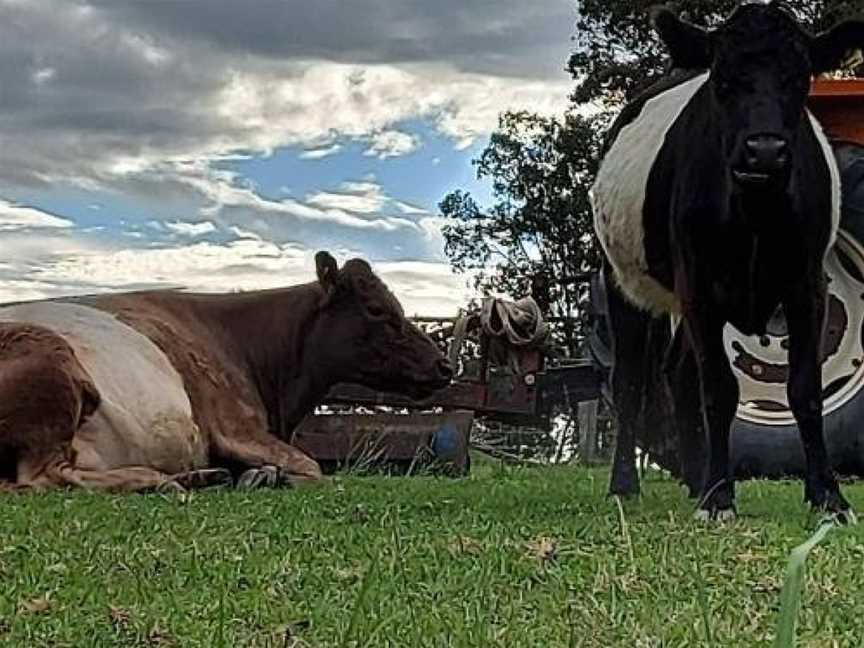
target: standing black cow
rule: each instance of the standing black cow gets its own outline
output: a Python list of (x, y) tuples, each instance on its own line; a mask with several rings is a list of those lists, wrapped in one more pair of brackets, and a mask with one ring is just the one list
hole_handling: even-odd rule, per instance
[(788, 323), (790, 376), (787, 395), (801, 434), (807, 460), (805, 498), (817, 508), (852, 516), (828, 463), (823, 435), (819, 349), (826, 304), (826, 279), (822, 263), (839, 227), (840, 177), (826, 136), (805, 105), (812, 75), (838, 68), (849, 49), (864, 45), (864, 21), (848, 21), (817, 37), (806, 33), (789, 10), (777, 2), (741, 5), (719, 28), (707, 31), (681, 20), (667, 8), (656, 8), (651, 18), (671, 54), (673, 68), (690, 71), (665, 79), (625, 108), (614, 127), (593, 191), (596, 230), (606, 254), (606, 280), (611, 293), (610, 314), (616, 363), (612, 384), (621, 427), (611, 487), (613, 494), (632, 494), (638, 490), (633, 441), (659, 391), (646, 379), (665, 326), (651, 316), (670, 312), (681, 317), (664, 357), (664, 372), (681, 438), (685, 466), (702, 466), (704, 441), (693, 437), (693, 421), (701, 421), (708, 438), (708, 475), (688, 476), (702, 489), (698, 517), (723, 520), (735, 517), (734, 488), (728, 461), (729, 429), (737, 408), (739, 389), (724, 349), (723, 328), (728, 322), (747, 334), (763, 333), (770, 317), (782, 306)]

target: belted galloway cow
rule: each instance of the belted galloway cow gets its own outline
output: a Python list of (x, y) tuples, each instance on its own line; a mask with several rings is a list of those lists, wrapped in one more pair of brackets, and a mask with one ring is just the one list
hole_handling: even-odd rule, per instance
[(448, 362), (430, 339), (406, 319), (398, 302), (366, 262), (354, 258), (339, 269), (333, 257), (321, 251), (316, 257), (318, 281), (289, 288), (222, 295), (194, 294), (170, 291), (118, 294), (71, 302), (34, 302), (0, 308), (0, 488), (13, 489), (77, 486), (121, 492), (190, 487), (227, 482), (235, 475), (243, 485), (288, 485), (321, 477), (318, 464), (290, 443), (291, 431), (337, 382), (351, 382), (421, 398), (447, 385), (452, 375)]
[[(729, 431), (738, 404), (739, 388), (724, 350), (723, 331), (728, 322), (747, 334), (762, 334), (771, 316), (782, 307), (789, 330), (789, 402), (799, 428), (806, 458), (805, 499), (816, 508), (853, 517), (828, 463), (823, 435), (820, 348), (826, 305), (825, 255), (834, 241), (840, 214), (840, 178), (826, 135), (805, 105), (812, 76), (838, 68), (850, 49), (864, 46), (864, 21), (849, 20), (818, 36), (806, 32), (783, 2), (741, 4), (721, 25), (709, 31), (688, 23), (664, 6), (653, 10), (653, 24), (668, 49), (676, 72), (659, 82), (626, 107), (613, 126), (593, 190), (595, 228), (603, 248), (615, 361), (613, 388), (620, 428), (610, 492), (627, 496), (639, 490), (634, 458), (636, 436), (645, 431), (643, 414), (663, 391), (649, 383), (658, 340), (669, 325), (653, 317), (672, 312), (680, 322), (666, 349), (662, 373), (671, 395), (685, 466), (701, 494), (697, 517), (724, 520), (735, 516), (734, 485), (729, 469)], [(707, 474), (692, 475), (692, 469), (705, 465), (704, 448), (707, 452)], [(702, 430), (708, 443), (693, 437)]]

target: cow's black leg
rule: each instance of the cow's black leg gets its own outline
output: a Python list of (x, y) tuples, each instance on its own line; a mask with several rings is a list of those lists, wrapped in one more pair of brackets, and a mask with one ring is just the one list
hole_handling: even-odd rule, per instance
[(851, 508), (841, 493), (828, 459), (823, 430), (820, 348), (826, 309), (826, 283), (820, 268), (816, 278), (795, 290), (784, 303), (789, 333), (789, 381), (787, 387), (788, 399), (799, 429), (806, 459), (805, 498), (814, 508), (834, 513), (846, 513)]
[(698, 498), (702, 492), (705, 480), (707, 450), (705, 436), (705, 429), (702, 416), (700, 391), (697, 387), (699, 376), (694, 353), (689, 347), (686, 341), (685, 328), (682, 324), (677, 327), (671, 344), (664, 360), (664, 376), (667, 389), (667, 397), (672, 406), (678, 442), (678, 454), (681, 466), (681, 476), (691, 498)]
[(625, 300), (616, 285), (608, 264), (603, 269), (606, 286), (607, 303), (614, 362), (612, 373), (612, 394), (618, 426), (618, 431), (609, 490), (610, 495), (631, 496), (640, 492), (639, 478), (635, 462), (636, 439), (643, 421), (643, 407), (647, 373), (644, 364), (645, 351), (651, 317)]
[(723, 345), (723, 320), (706, 314), (701, 317), (686, 317), (683, 323), (689, 344), (693, 350), (697, 370), (704, 425), (708, 433), (709, 447), (708, 469), (697, 513), (698, 519), (723, 521), (735, 518), (734, 483), (729, 464), (729, 441), (730, 429), (739, 401), (739, 386), (731, 367)]

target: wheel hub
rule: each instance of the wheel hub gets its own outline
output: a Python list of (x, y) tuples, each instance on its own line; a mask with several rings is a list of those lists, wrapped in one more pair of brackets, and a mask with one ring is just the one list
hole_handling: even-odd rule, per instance
[[(825, 266), (828, 277), (829, 300), (826, 327), (822, 348), (823, 412), (827, 414), (843, 406), (864, 387), (864, 344), (861, 339), (864, 326), (864, 248), (850, 236), (841, 230), (834, 248), (826, 258)], [(778, 309), (768, 324), (765, 336), (744, 336), (730, 325), (724, 331), (724, 342), (741, 390), (737, 416), (752, 423), (776, 426), (794, 424), (794, 419), (786, 395), (786, 383), (788, 376), (788, 334), (782, 309)]]

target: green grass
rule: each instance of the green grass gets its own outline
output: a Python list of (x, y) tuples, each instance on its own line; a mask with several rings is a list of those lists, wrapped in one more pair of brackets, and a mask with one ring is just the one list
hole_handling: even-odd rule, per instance
[[(603, 470), (479, 468), (470, 479), (341, 477), (322, 487), (299, 491), (202, 492), (187, 501), (157, 496), (103, 496), (79, 492), (5, 497), (0, 505), (0, 646), (306, 646), (317, 648), (336, 646), (543, 646), (771, 646), (789, 552), (812, 534), (817, 520), (803, 507), (800, 483), (752, 483), (739, 485), (739, 522), (721, 527), (702, 526), (691, 519), (693, 505), (675, 484), (654, 475), (645, 481), (643, 499), (618, 505), (605, 497), (606, 475)], [(798, 631), (798, 646), (860, 646), (864, 640), (864, 527), (834, 531), (808, 558)], [(846, 492), (859, 511), (864, 510), (864, 486), (847, 486)]]

